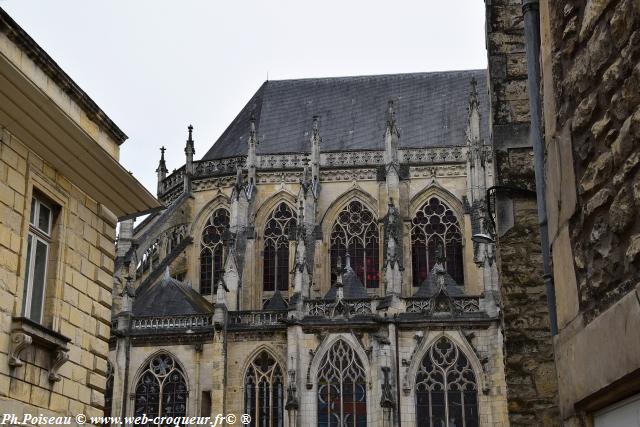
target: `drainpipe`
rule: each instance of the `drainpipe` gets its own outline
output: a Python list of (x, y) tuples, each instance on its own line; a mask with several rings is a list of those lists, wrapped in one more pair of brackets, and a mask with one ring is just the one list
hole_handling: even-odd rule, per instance
[(545, 193), (544, 166), (545, 149), (542, 138), (541, 128), (540, 71), (540, 33), (539, 0), (523, 0), (522, 11), (523, 9), (528, 80), (528, 92), (530, 104), (530, 115), (531, 119), (530, 136), (534, 154), (535, 179), (539, 225), (540, 229), (543, 266), (543, 278), (545, 282), (549, 312), (551, 333), (553, 337), (558, 334), (555, 291), (552, 273), (551, 271), (547, 216)]

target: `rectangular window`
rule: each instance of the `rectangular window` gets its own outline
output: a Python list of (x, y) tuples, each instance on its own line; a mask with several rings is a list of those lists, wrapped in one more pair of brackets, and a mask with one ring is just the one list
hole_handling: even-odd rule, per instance
[(636, 395), (603, 409), (595, 414), (594, 415), (594, 427), (635, 427), (640, 425), (640, 394)]
[(50, 255), (52, 220), (52, 208), (40, 199), (34, 196), (32, 200), (28, 235), (23, 300), (23, 316), (28, 318), (38, 323), (42, 323), (47, 276), (47, 266)]

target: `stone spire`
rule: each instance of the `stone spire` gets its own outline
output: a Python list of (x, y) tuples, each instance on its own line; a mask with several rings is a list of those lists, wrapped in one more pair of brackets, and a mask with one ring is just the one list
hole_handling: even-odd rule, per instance
[(486, 190), (485, 168), (485, 155), (480, 132), (480, 108), (477, 89), (477, 81), (473, 77), (470, 82), (471, 88), (469, 99), (468, 116), (468, 121), (466, 133), (467, 139), (468, 161), (468, 176), (471, 180), (469, 187), (469, 192), (468, 197), (472, 204), (476, 201), (484, 199), (484, 194)]
[(393, 100), (389, 100), (387, 112), (385, 134), (385, 163), (388, 165), (398, 165), (398, 142), (400, 135), (399, 128), (397, 127), (395, 109)]
[(400, 133), (396, 123), (396, 117), (394, 104), (393, 100), (389, 100), (388, 105), (384, 138), (385, 142), (385, 176), (387, 195), (388, 199), (394, 199), (399, 202), (400, 200), (400, 170), (398, 156), (398, 150)]
[(299, 295), (299, 297), (308, 298), (310, 297), (309, 280), (309, 274), (307, 264), (307, 252), (305, 239), (306, 237), (304, 222), (304, 208), (303, 201), (300, 200), (297, 221), (297, 236), (295, 262), (294, 281), (294, 293)]
[(385, 246), (384, 273), (386, 287), (385, 291), (387, 295), (393, 295), (400, 296), (402, 287), (402, 266), (401, 262), (402, 258), (401, 234), (402, 230), (401, 218), (398, 210), (395, 206), (391, 198), (388, 204), (388, 212), (384, 220), (386, 248)]
[(248, 188), (250, 193), (251, 193), (256, 183), (257, 152), (258, 141), (256, 132), (255, 117), (252, 112), (250, 119), (250, 131), (248, 141), (247, 166), (248, 172)]
[(191, 178), (193, 177), (194, 173), (193, 158), (195, 153), (194, 142), (192, 137), (193, 127), (192, 125), (188, 125), (188, 138), (186, 142), (185, 151), (186, 158), (185, 169), (185, 192), (191, 192)]
[(165, 158), (164, 154), (165, 154), (166, 149), (163, 145), (160, 149), (161, 153), (161, 156), (158, 167), (156, 170), (157, 176), (157, 195), (159, 196), (161, 192), (162, 188), (162, 181), (166, 178), (168, 171), (166, 165)]
[(319, 118), (316, 114), (313, 118), (312, 133), (310, 141), (311, 143), (311, 170), (313, 191), (315, 196), (317, 197), (319, 188), (320, 174), (320, 147), (322, 140), (319, 129)]

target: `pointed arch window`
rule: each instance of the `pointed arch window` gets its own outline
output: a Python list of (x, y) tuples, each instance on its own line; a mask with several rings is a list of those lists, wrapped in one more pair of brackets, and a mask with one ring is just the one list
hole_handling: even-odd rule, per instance
[(458, 284), (463, 284), (464, 280), (463, 269), (462, 242), (462, 234), (458, 220), (452, 209), (436, 197), (431, 197), (416, 213), (412, 220), (411, 239), (413, 286), (420, 286), (436, 263), (436, 256), (438, 247), (442, 247), (447, 271)]
[(317, 399), (318, 427), (340, 426), (349, 427), (365, 427), (367, 423), (366, 384), (366, 375), (361, 361), (351, 346), (340, 338), (331, 347), (322, 359), (318, 372), (318, 384)]
[(263, 276), (263, 291), (273, 291), (277, 289), (283, 291), (287, 291), (289, 287), (289, 281), (290, 271), (289, 264), (290, 250), (289, 237), (290, 231), (296, 227), (296, 218), (293, 211), (286, 203), (282, 202), (272, 212), (265, 226), (264, 233)]
[(339, 215), (333, 226), (330, 239), (330, 253), (332, 277), (332, 284), (336, 279), (335, 274), (338, 258), (345, 259), (346, 253), (350, 252), (350, 264), (364, 285), (368, 288), (379, 288), (379, 231), (376, 216), (359, 201), (355, 200), (347, 205)]
[[(107, 369), (105, 389), (104, 396), (104, 402), (103, 415), (105, 418), (111, 417), (113, 397), (113, 388), (114, 376), (113, 367), (111, 363), (107, 360)], [(106, 422), (102, 425), (106, 427), (110, 426), (110, 422)]]
[(170, 356), (166, 354), (161, 354), (152, 358), (137, 382), (135, 394), (134, 416), (141, 416), (145, 413), (149, 419), (159, 416), (181, 417), (186, 416), (186, 407), (188, 395), (188, 390), (185, 376), (179, 364)]
[(245, 408), (244, 413), (249, 414), (251, 418), (250, 426), (254, 427), (282, 427), (284, 424), (284, 391), (283, 372), (280, 366), (268, 352), (262, 351), (251, 363), (246, 372), (244, 380), (244, 390)]
[(421, 362), (417, 372), (416, 381), (416, 417), (418, 427), (479, 427), (477, 385), (475, 374), (466, 356), (453, 342), (446, 337), (442, 337), (431, 347)]
[(214, 286), (222, 276), (224, 271), (224, 248), (223, 235), (229, 226), (229, 213), (226, 209), (218, 208), (209, 218), (203, 230), (201, 238), (200, 269), (200, 293), (203, 295), (210, 295)]

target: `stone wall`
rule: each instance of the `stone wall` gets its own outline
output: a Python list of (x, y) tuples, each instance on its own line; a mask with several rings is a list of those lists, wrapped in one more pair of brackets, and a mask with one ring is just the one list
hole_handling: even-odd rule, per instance
[[(497, 259), (502, 301), (502, 311), (505, 342), (504, 349), (508, 407), (510, 424), (514, 426), (547, 426), (559, 424), (555, 399), (557, 389), (545, 291), (542, 275), (541, 253), (535, 196), (521, 192), (515, 193), (497, 189), (496, 193)], [(512, 0), (494, 0), (487, 3), (487, 42), (491, 104), (491, 129), (495, 160), (495, 185), (516, 187), (527, 190), (535, 190), (532, 149), (529, 139), (529, 102), (527, 92), (527, 65), (525, 55), (524, 32), (521, 2)]]
[(637, 298), (640, 264), (640, 146), (640, 2), (632, 0), (579, 1), (541, 2), (541, 14), (544, 111), (547, 152), (546, 171), (550, 239), (552, 246), (560, 331), (556, 344), (556, 359), (558, 364), (560, 406), (564, 420), (576, 420), (573, 415), (584, 415), (587, 420), (591, 411), (633, 392), (625, 378), (640, 367), (640, 341), (623, 326), (640, 323), (640, 305)]
[[(62, 174), (32, 152), (4, 128), (0, 127), (0, 366), (0, 413), (62, 415), (83, 413), (89, 416), (101, 416), (102, 412), (108, 347), (115, 232), (116, 218), (76, 187)], [(51, 332), (60, 334), (69, 339), (69, 360), (58, 369), (59, 381), (50, 381), (49, 376), (52, 354), (40, 345), (27, 346), (19, 355), (24, 364), (18, 367), (9, 367), (11, 320), (22, 315), (23, 287), (25, 276), (28, 222), (32, 195), (35, 190), (59, 207), (54, 217), (46, 286), (46, 300), (43, 324)]]

